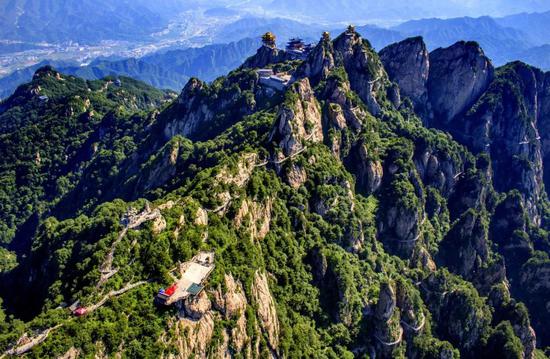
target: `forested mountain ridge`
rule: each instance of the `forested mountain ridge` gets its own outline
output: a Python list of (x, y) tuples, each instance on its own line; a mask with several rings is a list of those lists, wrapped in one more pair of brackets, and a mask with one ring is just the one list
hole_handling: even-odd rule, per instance
[[(548, 209), (544, 171), (549, 140), (544, 131), (550, 120), (550, 84), (547, 74), (519, 62), (495, 69), (478, 44), (466, 41), (430, 53), (421, 38), (409, 39), (377, 52), (352, 27), (334, 39), (325, 34), (306, 60), (288, 60), (288, 54), (267, 44), (237, 69), (209, 84), (192, 78), (176, 99), (129, 80), (90, 82), (66, 77), (50, 68), (40, 69), (31, 84), (22, 87), (0, 107), (1, 136), (20, 136), (23, 143), (26, 131), (38, 135), (47, 153), (19, 155), (14, 151), (0, 174), (13, 190), (0, 200), (3, 207), (21, 201), (2, 224), (14, 235), (5, 237), (19, 264), (5, 248), (0, 289), (3, 302), (0, 347), (6, 354), (33, 357), (116, 355), (128, 357), (221, 357), (350, 358), (354, 357), (467, 358), (481, 357), (542, 358), (550, 342), (547, 301), (550, 296), (549, 268)], [(202, 292), (184, 301), (178, 311), (153, 304), (159, 288), (172, 283), (175, 268), (201, 251), (215, 252), (215, 267)], [(44, 197), (41, 187), (26, 185), (40, 180), (43, 163), (54, 171), (77, 157), (75, 170)], [(259, 78), (258, 67), (267, 67), (290, 81), (284, 91), (276, 91)], [(70, 131), (56, 147), (50, 123), (66, 122)], [(77, 300), (88, 312), (76, 317), (66, 307)], [(38, 210), (23, 205), (36, 202)]]

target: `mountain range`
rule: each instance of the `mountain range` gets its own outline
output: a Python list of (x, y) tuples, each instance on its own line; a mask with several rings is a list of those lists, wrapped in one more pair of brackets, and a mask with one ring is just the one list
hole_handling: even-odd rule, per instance
[(81, 66), (77, 64), (57, 61), (45, 61), (24, 69), (20, 70), (0, 79), (0, 98), (8, 97), (20, 85), (30, 80), (37, 69), (46, 65), (54, 66), (63, 73), (82, 77), (90, 80), (99, 79), (109, 76), (127, 76), (143, 81), (155, 87), (163, 89), (180, 90), (190, 77), (199, 77), (207, 81), (211, 81), (241, 64), (244, 59), (253, 54), (260, 40), (247, 38), (239, 41), (227, 44), (210, 45), (202, 48), (192, 48), (180, 50), (172, 50), (147, 56), (139, 59), (108, 60), (104, 59), (96, 60), (85, 66)]
[(178, 93), (162, 91), (128, 77), (87, 80), (58, 72), (49, 65), (41, 68), (0, 105), (0, 356), (8, 357), (255, 358), (547, 358), (550, 353), (550, 239), (550, 204), (546, 190), (550, 182), (550, 73), (517, 61), (496, 68), (476, 41), (462, 41), (431, 51), (421, 37), (409, 38), (377, 50), (352, 27), (339, 34), (323, 34), (305, 60), (299, 60), (268, 42), (231, 72), (209, 83), (192, 77)]
[[(36, 69), (45, 64), (52, 64), (62, 72), (76, 75), (91, 79), (98, 79), (107, 75), (124, 75), (134, 77), (157, 87), (179, 90), (188, 78), (193, 76), (210, 81), (236, 66), (253, 53), (259, 40), (251, 40), (268, 31), (272, 31), (278, 35), (279, 43), (283, 44), (289, 37), (300, 36), (310, 42), (315, 40), (315, 36), (320, 30), (318, 25), (307, 25), (299, 22), (281, 18), (268, 19), (255, 17), (250, 17), (225, 25), (211, 32), (211, 40), (220, 44), (200, 48), (178, 49), (167, 49), (139, 59), (95, 61), (82, 68), (77, 64), (49, 61), (40, 63), (27, 69), (20, 70), (0, 79), (0, 98), (9, 96), (17, 86), (29, 80)], [(549, 69), (550, 48), (544, 43), (550, 43), (550, 39), (546, 36), (550, 22), (550, 12), (534, 14), (522, 14), (499, 18), (482, 17), (478, 18), (429, 19), (409, 21), (391, 28), (382, 28), (370, 25), (357, 27), (358, 31), (371, 41), (376, 50), (409, 37), (422, 36), (430, 50), (449, 46), (462, 39), (477, 41), (496, 65), (500, 65), (518, 59), (544, 69)], [(337, 33), (343, 29), (336, 28), (330, 32)]]

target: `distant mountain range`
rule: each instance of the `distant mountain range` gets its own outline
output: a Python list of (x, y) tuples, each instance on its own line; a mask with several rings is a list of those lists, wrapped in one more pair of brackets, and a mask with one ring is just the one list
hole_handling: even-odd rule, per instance
[(108, 39), (119, 40), (131, 40), (141, 37), (149, 36), (152, 32), (159, 31), (169, 20), (159, 12), (157, 6), (151, 6), (146, 4), (157, 2), (117, 0), (0, 0), (0, 38), (30, 42), (61, 42), (66, 41), (91, 42), (97, 42)]
[(105, 60), (96, 60), (86, 66), (80, 66), (74, 63), (51, 61), (45, 61), (30, 67), (20, 70), (0, 79), (0, 98), (4, 98), (10, 95), (18, 85), (30, 81), (37, 69), (46, 65), (54, 66), (61, 72), (91, 80), (103, 78), (107, 76), (122, 76), (131, 77), (147, 83), (158, 88), (171, 89), (177, 91), (181, 90), (190, 77), (197, 77), (209, 81), (240, 65), (244, 59), (253, 54), (259, 46), (259, 39), (246, 38), (239, 41), (226, 44), (211, 45), (200, 48), (192, 48), (159, 53), (139, 59), (133, 58), (113, 61)]
[(550, 11), (545, 13), (529, 14), (525, 13), (501, 18), (482, 17), (476, 18), (467, 17), (448, 19), (425, 19), (406, 22), (391, 29), (406, 37), (415, 36), (422, 36), (430, 49), (449, 46), (460, 40), (470, 40), (478, 42), (495, 64), (501, 65), (514, 60), (522, 60), (532, 65), (546, 69), (550, 69), (548, 65), (548, 56), (550, 52), (541, 45), (550, 44)]
[(495, 0), (469, 1), (449, 0), (445, 1), (437, 0), (418, 0), (405, 2), (401, 0), (365, 0), (361, 1), (347, 0), (273, 0), (269, 7), (273, 11), (278, 11), (283, 14), (297, 18), (313, 18), (328, 21), (368, 21), (374, 23), (381, 23), (402, 22), (410, 19), (432, 17), (445, 18), (463, 16), (477, 16), (484, 15), (503, 16), (523, 12), (541, 12), (550, 10), (550, 2), (546, 0)]
[[(278, 42), (281, 47), (289, 37), (300, 36), (310, 42), (316, 42), (325, 27), (305, 24), (292, 20), (281, 18), (266, 18), (250, 16), (212, 30), (211, 40), (220, 44), (196, 48), (164, 50), (139, 59), (107, 60), (97, 60), (84, 67), (74, 63), (43, 62), (27, 69), (19, 70), (6, 77), (0, 79), (0, 99), (8, 96), (20, 84), (30, 80), (34, 71), (46, 63), (51, 64), (63, 72), (90, 79), (98, 79), (108, 75), (133, 77), (154, 86), (179, 91), (190, 77), (197, 77), (209, 81), (237, 66), (254, 53), (259, 44), (259, 35), (267, 31), (273, 31), (278, 37)], [(529, 14), (525, 13), (500, 18), (482, 17), (476, 18), (466, 17), (447, 19), (426, 19), (409, 21), (390, 28), (383, 28), (371, 25), (358, 26), (357, 30), (378, 50), (388, 45), (412, 36), (422, 36), (430, 50), (451, 45), (460, 40), (477, 41), (497, 66), (515, 60), (520, 60), (550, 71), (550, 12)], [(223, 13), (231, 10), (221, 7), (215, 11)], [(342, 31), (343, 26), (335, 28), (330, 32), (335, 33)]]

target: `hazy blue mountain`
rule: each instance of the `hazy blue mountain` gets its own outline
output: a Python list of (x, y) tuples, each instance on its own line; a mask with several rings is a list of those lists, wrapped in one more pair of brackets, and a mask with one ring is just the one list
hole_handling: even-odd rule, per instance
[(128, 40), (142, 39), (163, 28), (167, 22), (167, 18), (161, 15), (161, 9), (170, 9), (158, 6), (166, 0), (159, 2), (119, 0), (0, 0), (0, 38), (34, 42), (46, 41), (51, 42), (59, 42), (72, 40), (84, 43), (92, 43), (107, 39)]
[(392, 29), (395, 30), (406, 36), (422, 36), (430, 49), (449, 46), (460, 40), (476, 41), (481, 45), (484, 50), (498, 65), (509, 61), (515, 57), (519, 52), (526, 50), (533, 46), (524, 32), (500, 25), (492, 18), (486, 17), (474, 18), (467, 17), (448, 19), (425, 19), (406, 22)]
[(191, 77), (197, 77), (203, 80), (210, 81), (238, 66), (248, 57), (254, 53), (258, 47), (260, 42), (259, 39), (246, 38), (239, 41), (226, 44), (219, 44), (211, 45), (200, 48), (193, 48), (169, 51), (164, 53), (154, 54), (144, 57), (143, 61), (170, 71), (176, 73)]
[(240, 41), (227, 44), (221, 44), (211, 45), (200, 48), (192, 48), (181, 50), (176, 50), (155, 54), (139, 59), (108, 60), (104, 59), (94, 61), (87, 66), (79, 66), (74, 63), (51, 61), (45, 61), (30, 67), (20, 70), (0, 79), (0, 98), (4, 98), (12, 94), (15, 89), (21, 84), (31, 80), (35, 71), (39, 68), (48, 65), (55, 67), (60, 72), (81, 77), (90, 80), (101, 79), (107, 76), (125, 76), (137, 79), (155, 87), (180, 91), (190, 77), (197, 77), (206, 81), (210, 81), (238, 66), (248, 57), (255, 52), (259, 44), (257, 39), (246, 38)]
[(525, 33), (532, 44), (539, 45), (550, 44), (550, 11), (546, 12), (540, 13), (523, 13), (495, 19), (500, 25), (519, 30)]
[(246, 17), (224, 26), (219, 29), (214, 37), (214, 41), (219, 43), (240, 40), (245, 37), (258, 38), (265, 32), (270, 31), (276, 34), (281, 44), (290, 38), (298, 36), (311, 39), (318, 40), (319, 34), (326, 29), (319, 25), (311, 25), (285, 18)]
[(376, 49), (379, 50), (392, 43), (398, 42), (402, 40), (408, 36), (403, 34), (396, 30), (383, 28), (371, 25), (366, 25), (364, 26), (358, 26), (357, 30), (363, 36), (370, 41), (372, 46)]
[(547, 71), (550, 71), (550, 45), (543, 45), (528, 49), (518, 54), (518, 58), (525, 62), (529, 64), (540, 68)]
[(367, 0), (363, 1), (343, 0), (274, 0), (268, 8), (290, 15), (336, 21), (365, 20), (378, 23), (388, 23), (418, 18), (439, 17), (478, 16), (483, 15), (502, 16), (522, 12), (529, 12), (550, 10), (550, 2), (546, 0), (526, 0), (522, 1), (512, 0), (473, 0), (469, 1), (449, 0), (445, 1), (437, 0), (417, 0), (413, 2), (404, 2), (400, 0)]

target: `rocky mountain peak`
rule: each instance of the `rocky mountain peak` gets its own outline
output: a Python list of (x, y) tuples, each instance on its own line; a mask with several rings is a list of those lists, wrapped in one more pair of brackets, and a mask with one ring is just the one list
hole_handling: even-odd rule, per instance
[(335, 67), (334, 51), (334, 47), (329, 34), (325, 33), (319, 42), (311, 52), (305, 62), (298, 68), (293, 76), (296, 79), (307, 77), (314, 86), (318, 84), (322, 80), (326, 79), (331, 70)]
[(429, 53), (425, 44), (421, 37), (413, 37), (388, 46), (380, 51), (380, 57), (391, 80), (396, 82), (399, 86), (402, 95), (409, 97), (413, 102), (415, 108), (419, 114), (424, 114), (428, 111), (427, 107), (428, 97), (428, 87), (427, 89), (430, 68)]
[(450, 47), (437, 49), (430, 53), (430, 68), (428, 86), (429, 98), (434, 114), (434, 124), (440, 124), (445, 125), (467, 110), (476, 102), (489, 86), (494, 77), (494, 67), (476, 42), (462, 42), (457, 43)]

